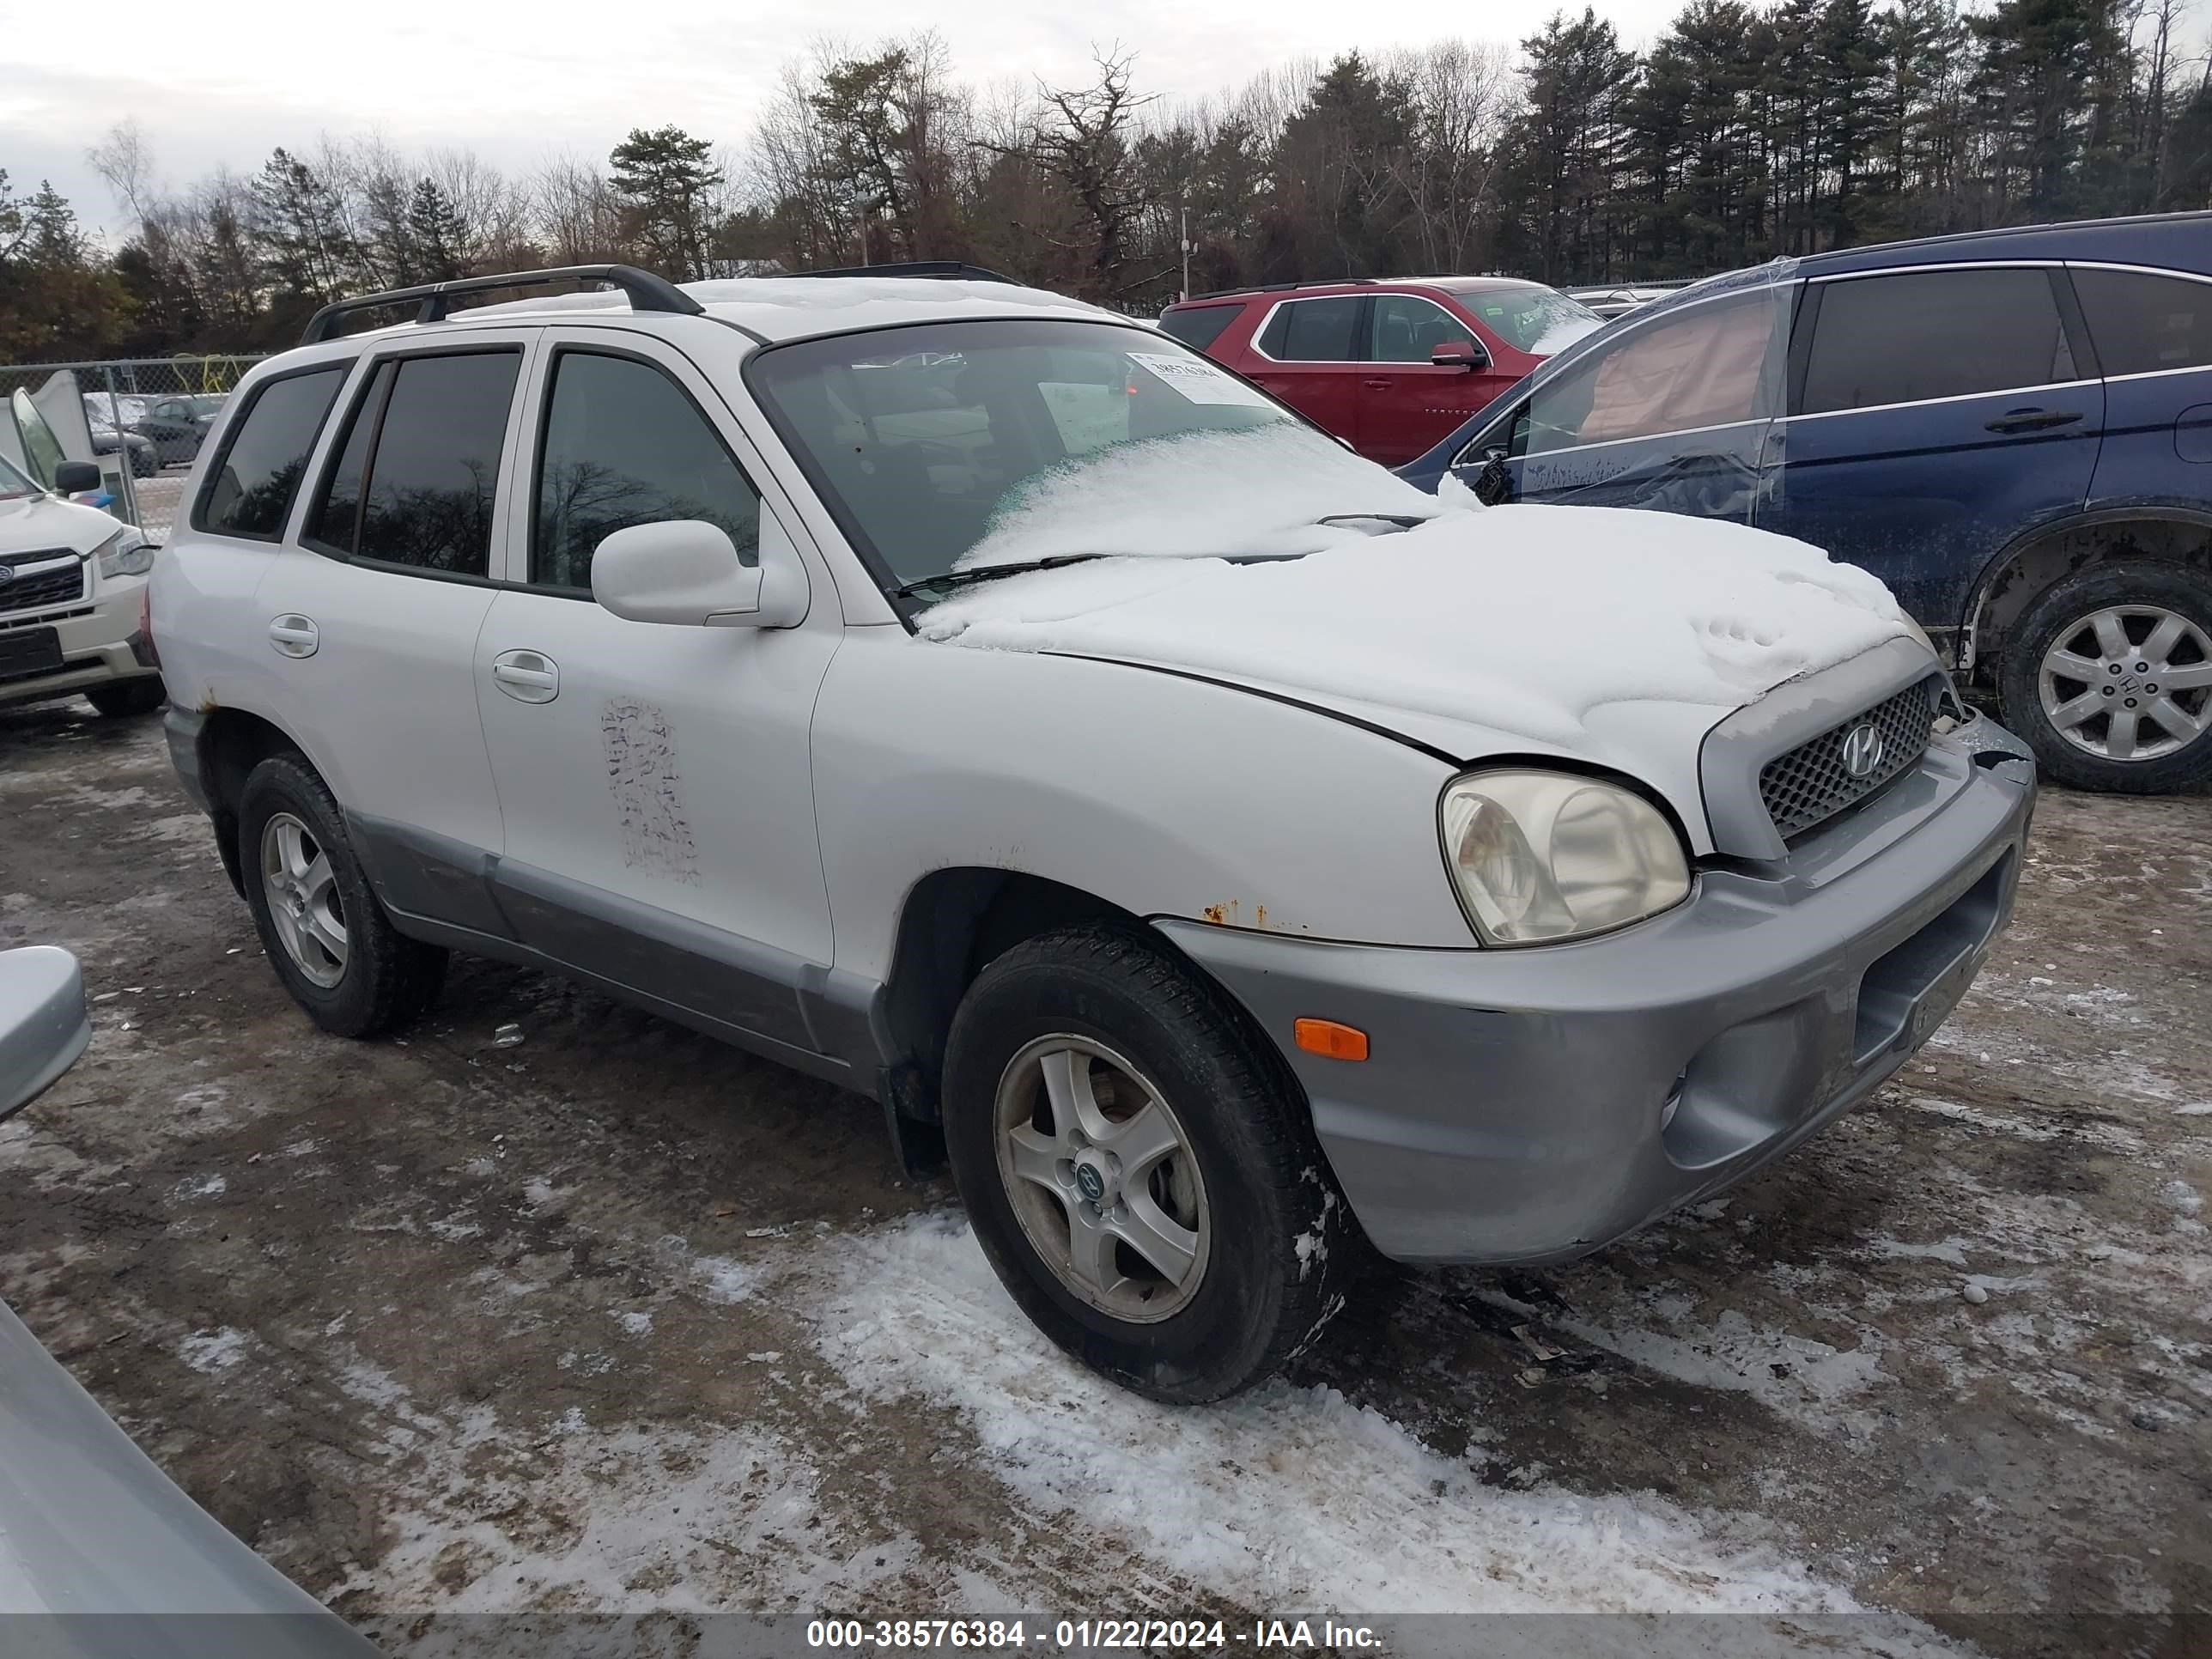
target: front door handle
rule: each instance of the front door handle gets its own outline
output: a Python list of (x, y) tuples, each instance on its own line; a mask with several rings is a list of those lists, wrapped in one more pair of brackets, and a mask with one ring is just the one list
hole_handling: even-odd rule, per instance
[(1379, 392), (1391, 390), (1395, 382), (1388, 379), (1364, 379), (1361, 383), (1365, 389)]
[(494, 659), (491, 672), (495, 684), (508, 696), (526, 703), (541, 704), (554, 701), (558, 693), (557, 665), (539, 652), (520, 649), (503, 650)]
[(1985, 429), (1993, 433), (2009, 434), (2057, 428), (2080, 422), (2083, 417), (2080, 411), (2050, 410), (2036, 408), (2014, 409), (1986, 423)]
[(311, 618), (297, 613), (285, 613), (272, 619), (268, 627), (268, 635), (275, 649), (287, 657), (302, 659), (313, 656), (319, 648), (319, 635), (318, 627)]

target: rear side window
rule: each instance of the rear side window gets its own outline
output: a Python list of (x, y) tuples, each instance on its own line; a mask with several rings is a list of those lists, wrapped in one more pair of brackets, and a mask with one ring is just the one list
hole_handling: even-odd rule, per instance
[(366, 471), (368, 449), (388, 395), (397, 364), (388, 361), (379, 367), (351, 412), (318, 503), (309, 515), (301, 539), (309, 546), (344, 557), (352, 557), (357, 544), (361, 491)]
[(1992, 269), (1900, 274), (1825, 284), (1803, 386), (1801, 412), (1812, 414), (2021, 388), (2075, 379), (2076, 373), (2046, 272), (2040, 269)]
[(2103, 374), (2109, 375), (2130, 374), (2212, 365), (2212, 284), (2148, 273), (2075, 268), (2071, 274)]
[(1237, 305), (1219, 305), (1167, 312), (1159, 320), (1163, 331), (1197, 349), (1205, 349), (1217, 339), (1243, 309)]
[(1357, 330), (1362, 299), (1357, 295), (1292, 301), (1279, 306), (1261, 335), (1260, 348), (1271, 357), (1285, 362), (1346, 362), (1357, 360)]
[[(346, 551), (342, 538), (350, 530), (353, 556), (392, 565), (472, 577), (488, 575), (497, 479), (520, 356), (510, 350), (400, 358), (385, 367), (357, 408), (314, 527), (337, 550)], [(346, 498), (353, 490), (357, 509)]]
[(263, 383), (226, 436), (222, 452), (209, 472), (194, 523), (204, 532), (271, 541), (280, 537), (315, 439), (350, 365), (339, 364)]
[(589, 591), (592, 556), (602, 539), (621, 529), (644, 523), (675, 520), (703, 520), (726, 531), (746, 566), (757, 562), (760, 496), (695, 403), (659, 370), (635, 360), (566, 349), (556, 358), (539, 461), (532, 550), (532, 582), (561, 589)]

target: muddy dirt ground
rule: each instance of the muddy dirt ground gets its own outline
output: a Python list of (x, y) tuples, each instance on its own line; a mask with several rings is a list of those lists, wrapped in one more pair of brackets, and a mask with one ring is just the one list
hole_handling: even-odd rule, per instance
[(470, 1612), (720, 1610), (776, 1613), (1733, 1610), (1759, 1615), (1727, 1628), (1818, 1650), (2204, 1653), (2212, 1587), (2212, 799), (2045, 799), (2014, 928), (1953, 1023), (1875, 1103), (1738, 1191), (1580, 1264), (1538, 1273), (1407, 1274), (1377, 1281), (1292, 1377), (1226, 1408), (1170, 1413), (1106, 1390), (1036, 1340), (988, 1276), (945, 1185), (901, 1182), (872, 1105), (537, 975), (461, 962), (433, 1016), (399, 1038), (354, 1045), (320, 1036), (285, 998), (168, 767), (157, 720), (106, 723), (76, 702), (0, 713), (0, 941), (72, 948), (96, 997), (94, 1046), (62, 1085), (0, 1131), (0, 1295), (185, 1491), (307, 1589), (396, 1650)]

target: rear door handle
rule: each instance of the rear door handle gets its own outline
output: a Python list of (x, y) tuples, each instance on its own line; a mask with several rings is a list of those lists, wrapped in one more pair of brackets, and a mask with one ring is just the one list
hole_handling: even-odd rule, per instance
[(319, 635), (318, 627), (311, 618), (297, 613), (285, 613), (272, 619), (268, 627), (268, 635), (275, 649), (287, 657), (302, 659), (313, 656), (319, 648)]
[(2023, 408), (2011, 410), (1985, 424), (1985, 429), (1993, 433), (2008, 434), (2056, 428), (2077, 422), (2084, 417), (2080, 411), (2050, 410), (2035, 408)]
[(501, 652), (495, 659), (490, 673), (498, 687), (509, 696), (525, 703), (541, 704), (554, 701), (558, 693), (558, 666), (543, 653), (521, 648)]

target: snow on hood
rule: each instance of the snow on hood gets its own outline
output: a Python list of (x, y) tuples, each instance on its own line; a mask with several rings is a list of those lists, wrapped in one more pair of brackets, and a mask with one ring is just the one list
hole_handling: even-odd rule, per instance
[[(1119, 557), (980, 583), (927, 610), (915, 623), (923, 637), (972, 647), (1074, 653), (1210, 672), (1499, 730), (1561, 746), (1586, 742), (1585, 717), (1602, 704), (1661, 701), (1732, 711), (1782, 684), (1910, 633), (1911, 626), (1881, 581), (1802, 543), (1735, 524), (1633, 510), (1529, 505), (1463, 511), (1407, 489), (1434, 518), (1405, 533), (1337, 539), (1302, 558), (1240, 565), (1218, 557)], [(1146, 504), (1109, 467), (1101, 500), (1128, 497), (1140, 525), (1184, 548), (1211, 538), (1212, 549), (1243, 550), (1256, 544), (1236, 522), (1251, 516), (1251, 496), (1224, 487), (1200, 525), (1185, 525), (1169, 500)], [(1011, 556), (1019, 532), (1024, 557), (1143, 544), (1115, 524), (1060, 524), (1033, 502), (1034, 521), (1014, 516), (975, 550)], [(1360, 510), (1404, 511), (1381, 469), (1344, 457), (1370, 475)], [(1269, 501), (1261, 536), (1294, 539), (1284, 520), (1320, 502)], [(1328, 492), (1325, 512), (1356, 511), (1340, 487)]]

